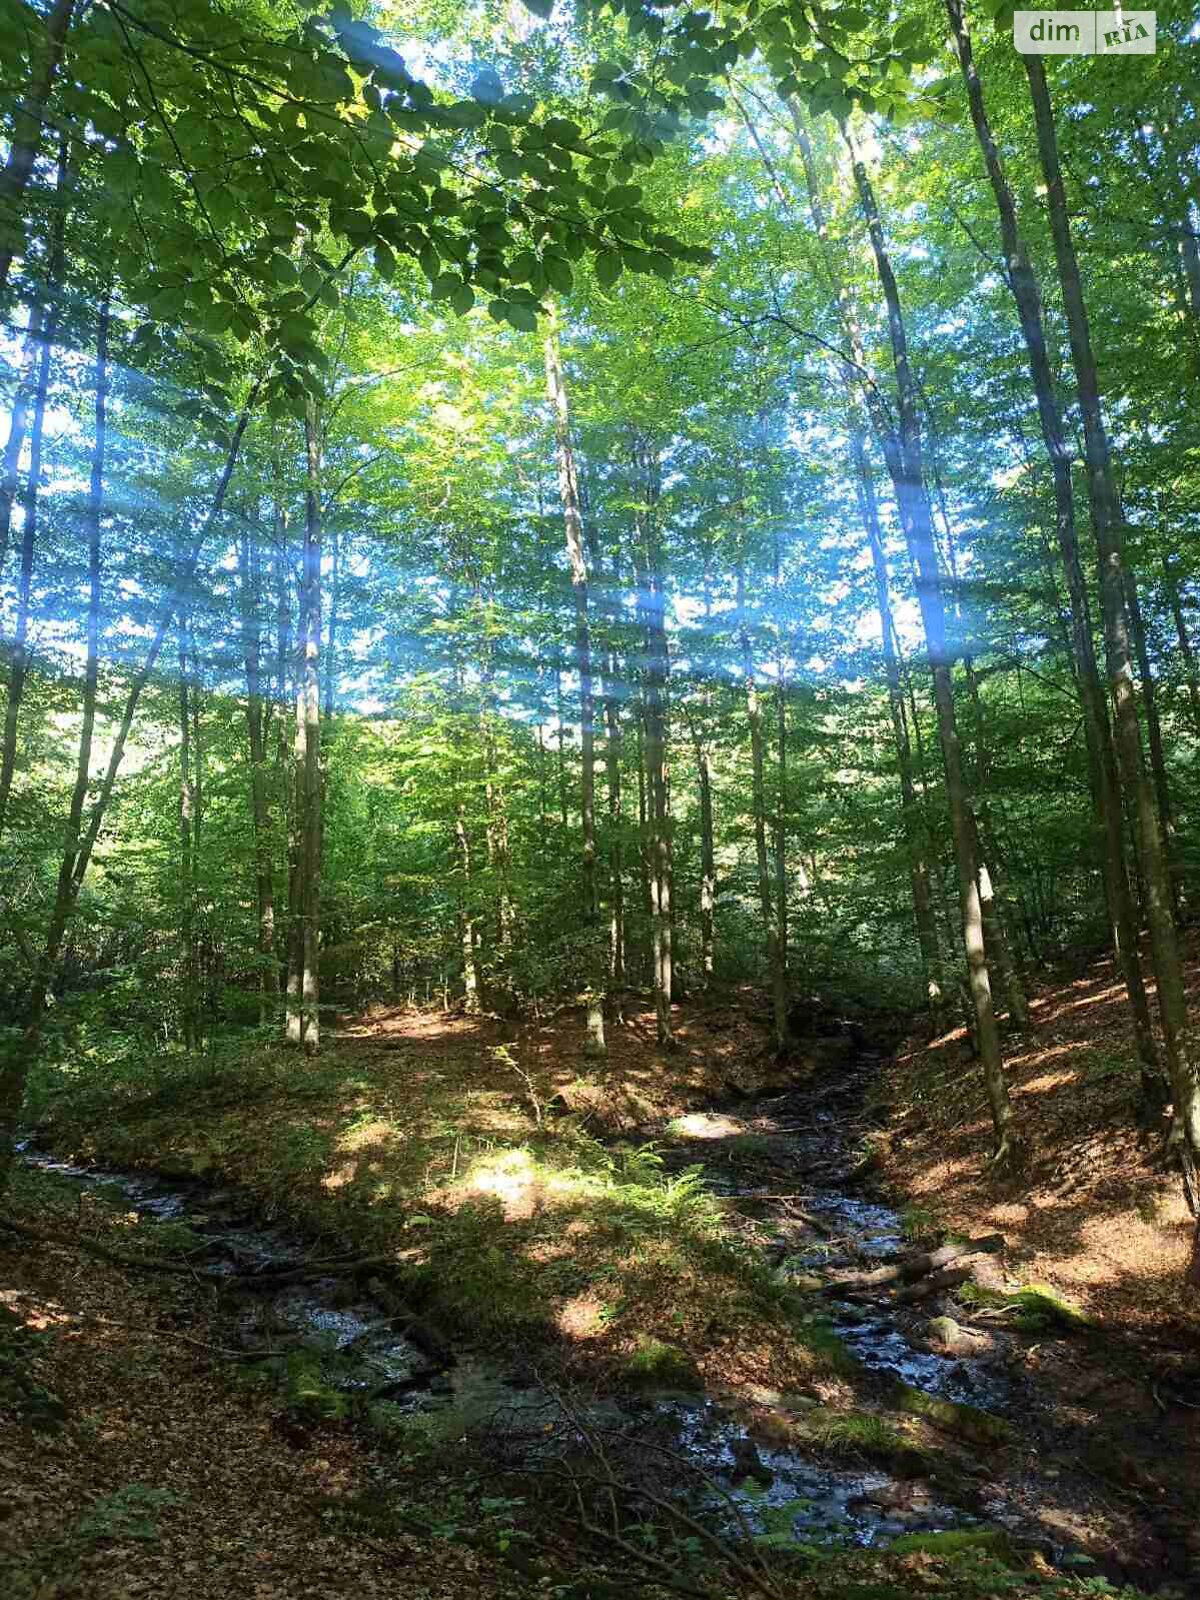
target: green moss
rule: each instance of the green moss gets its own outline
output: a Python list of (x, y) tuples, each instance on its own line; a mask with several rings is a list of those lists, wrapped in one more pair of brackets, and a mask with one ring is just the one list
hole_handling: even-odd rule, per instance
[(845, 1412), (813, 1412), (805, 1419), (806, 1427), (820, 1446), (834, 1454), (883, 1462), (900, 1476), (911, 1477), (920, 1475), (929, 1468), (932, 1459), (892, 1424), (870, 1412), (849, 1411)]
[(793, 1293), (788, 1295), (785, 1303), (795, 1318), (793, 1325), (798, 1341), (815, 1356), (830, 1373), (851, 1378), (862, 1370), (857, 1358), (833, 1329), (825, 1316), (813, 1316), (809, 1308), (810, 1301)]
[(687, 1353), (652, 1336), (640, 1335), (624, 1364), (622, 1376), (639, 1388), (663, 1388), (695, 1391), (702, 1388), (702, 1380), (694, 1362)]
[(1004, 1420), (969, 1404), (951, 1401), (928, 1394), (900, 1381), (895, 1387), (894, 1398), (898, 1409), (909, 1414), (922, 1417), (939, 1427), (977, 1444), (997, 1446), (1007, 1443), (1015, 1437), (1014, 1428)]
[(921, 1552), (936, 1555), (955, 1555), (967, 1550), (985, 1549), (1016, 1565), (1016, 1558), (1009, 1536), (1002, 1531), (991, 1529), (967, 1529), (908, 1534), (895, 1539), (888, 1548), (895, 1554)]
[(1025, 1285), (1014, 1291), (1000, 1291), (982, 1288), (972, 1284), (964, 1284), (958, 1292), (961, 1299), (969, 1305), (1013, 1309), (1012, 1326), (1023, 1332), (1038, 1334), (1054, 1331), (1077, 1331), (1095, 1326), (1095, 1319), (1051, 1288), (1038, 1284)]
[(911, 1205), (904, 1208), (900, 1214), (901, 1226), (904, 1237), (909, 1240), (916, 1240), (938, 1232), (939, 1228), (937, 1216), (931, 1209), (918, 1205)]

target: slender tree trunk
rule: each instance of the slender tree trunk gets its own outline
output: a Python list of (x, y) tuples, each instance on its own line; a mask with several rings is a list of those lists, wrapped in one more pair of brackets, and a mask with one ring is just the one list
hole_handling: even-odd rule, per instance
[(1184, 676), (1192, 722), (1196, 736), (1200, 739), (1200, 675), (1197, 670), (1196, 658), (1184, 617), (1178, 574), (1169, 557), (1165, 553), (1162, 559), (1165, 589), (1174, 624), (1179, 652), (1184, 668)]
[(610, 649), (608, 656), (607, 681), (604, 705), (606, 728), (606, 768), (609, 834), (609, 901), (610, 905), (609, 974), (613, 986), (624, 986), (626, 979), (623, 832), (623, 804), (621, 771), (623, 738), (620, 710), (617, 694), (618, 657), (615, 650)]
[(40, 1037), (44, 1014), (79, 885), (76, 874), (82, 847), (83, 819), (89, 784), (98, 693), (101, 604), (101, 527), (107, 438), (109, 301), (106, 296), (99, 311), (94, 382), (95, 426), (88, 497), (83, 522), (87, 554), (88, 600), (81, 723), (75, 777), (64, 834), (63, 851), (45, 939), (25, 1005), (23, 1038), (0, 1058), (0, 1196), (6, 1192), (30, 1063)]
[[(17, 610), (9, 666), (9, 676), (2, 747), (0, 751), (0, 835), (5, 824), (17, 753), (19, 716), (29, 668), (28, 633), (31, 611), (32, 578), (36, 548), (44, 433), (44, 421), (48, 394), (52, 341), (57, 331), (57, 320), (53, 311), (40, 352), (33, 404), (33, 422), (30, 447), (30, 467), (22, 502), (23, 523), (17, 591)], [(17, 426), (14, 408), (13, 430)]]
[(1057, 540), (1068, 593), (1073, 654), (1091, 770), (1095, 776), (1094, 803), (1101, 830), (1099, 847), (1114, 945), (1129, 1000), (1144, 1085), (1158, 1081), (1157, 1054), (1138, 952), (1137, 925), (1127, 868), (1120, 783), (1105, 694), (1094, 649), (1091, 610), (1077, 537), (1072, 476), (1073, 451), (1062, 422), (1046, 340), (1041, 293), (1029, 253), (1019, 230), (1015, 202), (990, 125), (960, 0), (946, 0), (947, 10), (967, 91), (972, 121), (997, 206), (1008, 282), (1017, 310), (1054, 489)]
[[(556, 323), (552, 323), (544, 343), (544, 361), (548, 396), (553, 412), (559, 489), (575, 611), (575, 669), (580, 684), (581, 774), (580, 799), (582, 847), (581, 879), (584, 920), (594, 939), (599, 931), (600, 907), (595, 815), (595, 708), (589, 610), (589, 584), (584, 542), (579, 482), (571, 426), (570, 408)], [(587, 1023), (586, 1054), (595, 1058), (606, 1055), (604, 1032), (604, 987), (599, 949), (588, 952), (588, 969), (595, 969), (586, 989)]]
[(41, 143), (43, 118), (61, 61), (75, 0), (55, 0), (44, 22), (45, 38), (41, 59), (14, 115), (13, 132), (7, 160), (0, 172), (0, 299), (6, 294), (13, 258), (24, 250), (24, 220), (22, 202)]
[(189, 626), (186, 613), (180, 624), (178, 645), (179, 675), (178, 699), (180, 742), (179, 824), (180, 828), (180, 940), (182, 948), (181, 1017), (181, 1034), (186, 1050), (195, 1048), (197, 1041), (197, 992), (198, 970), (195, 917), (196, 886), (193, 841), (196, 801), (192, 762), (192, 714), (189, 691)]
[(539, 850), (544, 865), (548, 859), (549, 853), (549, 832), (547, 800), (545, 729), (540, 719), (537, 726), (538, 768), (539, 810)]
[(472, 906), (471, 855), (469, 838), (466, 826), (464, 808), (460, 800), (456, 813), (454, 833), (454, 853), (460, 881), (459, 910), (459, 935), (463, 966), (464, 1009), (469, 1014), (477, 1014), (481, 1006), (479, 969), (478, 971), (476, 924)]
[(271, 860), (271, 831), (267, 773), (267, 755), (262, 676), (262, 648), (260, 614), (262, 590), (259, 550), (253, 534), (248, 530), (240, 545), (243, 658), (247, 690), (246, 715), (251, 768), (250, 787), (254, 849), (257, 920), (256, 948), (259, 966), (259, 1021), (264, 1025), (274, 1017), (278, 1000), (278, 968), (274, 946), (274, 887)]
[(875, 489), (862, 428), (851, 422), (850, 443), (856, 491), (873, 567), (889, 706), (899, 777), (901, 804), (915, 922), (925, 976), (930, 1017), (935, 1020), (944, 1004), (941, 973), (941, 956), (927, 854), (924, 821), (914, 782), (912, 752), (904, 711), (904, 699), (891, 605), (889, 577), (880, 524)]
[(1173, 913), (1170, 874), (1155, 801), (1144, 768), (1130, 655), (1120, 517), (1080, 274), (1070, 226), (1051, 103), (1040, 56), (1025, 56), (1050, 222), (1079, 395), (1089, 497), (1100, 565), (1100, 589), (1110, 689), (1114, 706), (1117, 743), (1137, 822), (1140, 863), (1146, 883), (1146, 900), (1161, 1016), (1187, 1193), (1194, 1211), (1197, 1204), (1195, 1165), (1200, 1152), (1200, 1073), (1188, 1013), (1179, 945)]
[(745, 594), (744, 573), (740, 565), (737, 572), (736, 606), (738, 617), (752, 762), (752, 803), (759, 898), (765, 945), (765, 958), (772, 999), (772, 1046), (777, 1054), (784, 1054), (788, 1043), (788, 1014), (786, 977), (782, 969), (778, 925), (773, 897), (767, 838), (763, 727), (750, 638), (745, 618)]
[(305, 590), (305, 631), (301, 644), (305, 734), (303, 752), (304, 831), (303, 846), (304, 871), (303, 920), (302, 1044), (309, 1055), (318, 1052), (320, 1041), (319, 1016), (319, 964), (322, 848), (323, 842), (323, 777), (321, 759), (320, 701), (321, 597), (321, 447), (315, 403), (310, 400), (305, 413), (306, 485), (306, 514), (303, 557), (303, 579)]
[(664, 1049), (674, 1048), (671, 1012), (673, 980), (672, 901), (672, 852), (668, 789), (667, 712), (669, 657), (665, 623), (665, 598), (657, 517), (659, 463), (655, 454), (641, 443), (634, 450), (641, 481), (637, 519), (641, 569), (638, 586), (646, 637), (646, 662), (643, 682), (644, 698), (645, 754), (648, 802), (649, 838), (648, 842), (654, 982), (658, 1043)]
[(1131, 635), (1138, 667), (1142, 705), (1145, 719), (1151, 772), (1161, 829), (1171, 874), (1174, 907), (1178, 913), (1182, 892), (1173, 813), (1155, 679), (1150, 659), (1147, 638), (1135, 574), (1126, 567), (1125, 576), (1125, 595)]
[(26, 341), (26, 355), (11, 406), (9, 432), (0, 466), (0, 572), (6, 563), (11, 533), (12, 510), (18, 496), (20, 484), (20, 461), (29, 426), (30, 402), (33, 401), (36, 422), (36, 397), (41, 387), (39, 374), (46, 362), (51, 341), (49, 333), (43, 334), (45, 317), (42, 305), (36, 303), (31, 309)]
[(29, 471), (21, 501), (23, 523), (17, 589), (17, 610), (10, 660), (3, 743), (0, 752), (0, 836), (3, 832), (15, 768), (19, 715), (29, 668), (28, 635), (43, 463), (44, 427), (53, 352), (61, 318), (60, 299), (63, 261), (68, 165), (67, 140), (62, 138), (59, 147), (56, 183), (57, 206), (47, 267), (46, 307), (35, 305), (31, 311), (28, 335), (29, 359), (12, 406), (10, 430), (3, 461), (3, 481), (0, 485), (0, 573), (5, 563), (10, 535), (12, 506), (19, 489), (19, 465), (29, 420), (29, 403), (32, 398), (33, 419)]
[(900, 520), (916, 571), (918, 597), (930, 661), (958, 873), (963, 939), (980, 1056), (996, 1137), (994, 1159), (999, 1165), (1014, 1162), (1022, 1155), (1005, 1078), (984, 941), (977, 858), (955, 708), (950, 654), (947, 650), (944, 603), (922, 455), (918, 388), (910, 364), (899, 293), (867, 171), (846, 130), (854, 178), (885, 300), (896, 381), (899, 428), (889, 468), (894, 474)]
[(640, 695), (636, 710), (636, 750), (638, 785), (638, 800), (639, 846), (638, 859), (643, 921), (646, 931), (646, 944), (642, 953), (642, 971), (653, 981), (653, 921), (654, 915), (652, 886), (649, 813), (647, 788), (646, 745), (645, 724), (646, 720), (645, 697), (644, 692)]
[(334, 698), (336, 655), (338, 638), (339, 608), (341, 573), (341, 540), (335, 516), (331, 537), (331, 554), (328, 621), (324, 651), (323, 674), (324, 681), (322, 715), (327, 724), (334, 712)]
[(788, 932), (787, 816), (787, 697), (782, 650), (778, 662), (779, 676), (775, 695), (777, 719), (776, 757), (777, 793), (773, 831), (779, 982), (786, 1019), (787, 999)]
[(706, 730), (694, 736), (700, 813), (700, 841), (701, 871), (700, 894), (701, 962), (702, 982), (705, 989), (711, 984), (714, 971), (715, 927), (715, 891), (716, 883), (711, 762), (711, 756)]
[[(1000, 867), (1000, 855), (990, 811), (991, 757), (985, 710), (973, 661), (969, 655), (964, 660), (964, 671), (974, 719), (976, 813), (971, 817), (976, 829), (975, 849), (979, 865), (981, 905), (985, 931), (985, 943), (998, 972), (1008, 1003), (1010, 1022), (1022, 1032), (1030, 1031), (1031, 1019), (1025, 988), (1014, 957), (1006, 910), (994, 888), (989, 861)], [(946, 531), (949, 548), (953, 548), (951, 530), (947, 519)]]
[(555, 685), (557, 732), (557, 764), (561, 826), (565, 844), (569, 832), (569, 812), (567, 775), (565, 751), (565, 710), (562, 689), (562, 673), (561, 664), (556, 661), (555, 672)]
[(497, 714), (494, 691), (494, 666), (489, 652), (481, 671), (482, 689), (480, 704), (480, 739), (484, 762), (487, 856), (496, 887), (496, 945), (502, 957), (511, 952), (516, 928), (516, 910), (513, 902), (508, 807), (501, 776), (495, 733)]

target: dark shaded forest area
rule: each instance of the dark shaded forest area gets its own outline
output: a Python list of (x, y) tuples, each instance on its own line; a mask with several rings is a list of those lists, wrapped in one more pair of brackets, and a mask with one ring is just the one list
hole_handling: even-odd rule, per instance
[(267, 5), (261, 0), (0, 0), (0, 1581), (17, 1600), (140, 1596), (692, 1596), (804, 1600), (1191, 1595), (1200, 1581), (1200, 1028), (1200, 665), (1200, 24), (1187, 6), (1121, 15), (1091, 53), (1021, 53), (1007, 3), (609, 0)]

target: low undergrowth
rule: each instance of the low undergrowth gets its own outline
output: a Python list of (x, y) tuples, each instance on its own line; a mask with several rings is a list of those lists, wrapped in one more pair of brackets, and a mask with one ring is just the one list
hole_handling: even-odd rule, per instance
[[(453, 1338), (528, 1352), (575, 1375), (638, 1386), (649, 1381), (647, 1350), (663, 1351), (652, 1364), (667, 1387), (758, 1381), (785, 1388), (846, 1369), (845, 1351), (800, 1296), (773, 1283), (754, 1248), (727, 1228), (698, 1168), (669, 1173), (653, 1145), (602, 1143), (580, 1114), (550, 1115), (554, 1072), (515, 1074), (511, 1052), (454, 1037), (420, 1053), (355, 1046), (329, 1049), (313, 1062), (262, 1044), (192, 1059), (177, 1055), (88, 1064), (76, 1077), (43, 1075), (35, 1097), (54, 1145), (93, 1160), (236, 1184), (267, 1218), (285, 1219), (340, 1249), (395, 1256), (406, 1298)], [(186, 1252), (192, 1241), (182, 1226), (174, 1247)]]

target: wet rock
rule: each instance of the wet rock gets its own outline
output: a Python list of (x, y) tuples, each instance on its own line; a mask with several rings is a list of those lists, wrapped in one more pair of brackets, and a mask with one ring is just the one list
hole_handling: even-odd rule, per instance
[(801, 1391), (790, 1391), (781, 1395), (779, 1403), (781, 1410), (791, 1414), (803, 1414), (819, 1407), (822, 1403), (817, 1397), (809, 1393)]
[(803, 1257), (785, 1259), (777, 1268), (773, 1276), (774, 1282), (806, 1292), (819, 1292), (824, 1286), (825, 1280), (808, 1270)]

